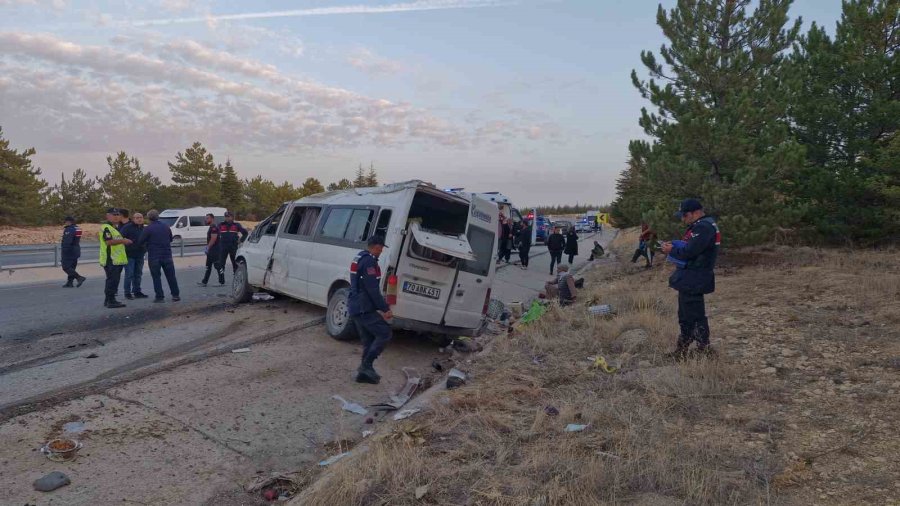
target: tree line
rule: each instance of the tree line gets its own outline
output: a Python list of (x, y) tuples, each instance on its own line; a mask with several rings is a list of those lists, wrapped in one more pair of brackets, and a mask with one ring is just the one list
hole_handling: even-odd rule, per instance
[(900, 102), (900, 0), (846, 0), (833, 36), (814, 22), (806, 33), (801, 33), (801, 19), (789, 22), (790, 0), (761, 0), (752, 11), (750, 0), (680, 0), (672, 10), (657, 9), (657, 22), (668, 41), (657, 54), (642, 51), (641, 60), (650, 78), (642, 81), (633, 70), (632, 84), (654, 107), (643, 109), (639, 123), (650, 139), (630, 142), (628, 164), (617, 183), (617, 197), (611, 208), (615, 221), (630, 226), (646, 221), (664, 233), (674, 233), (677, 223), (671, 216), (681, 198), (696, 197), (717, 217), (727, 244), (738, 245), (781, 240), (819, 244), (878, 245), (897, 242), (900, 237)]
[(591, 210), (596, 211), (607, 212), (609, 206), (605, 206), (590, 204), (583, 204), (577, 203), (573, 205), (549, 205), (523, 208), (522, 211), (530, 212), (531, 209), (536, 209), (539, 215), (546, 216), (565, 215), (584, 214)]
[[(51, 185), (42, 178), (41, 170), (32, 165), (33, 148), (18, 151), (10, 147), (0, 128), (0, 225), (34, 225), (58, 223), (68, 214), (83, 222), (101, 221), (107, 207), (120, 207), (132, 210), (183, 208), (195, 206), (220, 206), (236, 212), (241, 219), (258, 220), (273, 212), (281, 203), (326, 191), (326, 187), (316, 178), (310, 177), (298, 185), (285, 181), (278, 184), (259, 175), (248, 179), (239, 179), (230, 159), (217, 164), (212, 154), (199, 142), (195, 142), (168, 162), (172, 184), (163, 184), (158, 177), (143, 169), (139, 160), (123, 151), (107, 157), (108, 170), (102, 177), (90, 178), (83, 169), (77, 169), (68, 176), (62, 175), (59, 183)], [(378, 186), (378, 176), (373, 164), (366, 170), (360, 164), (353, 181), (345, 178), (327, 185), (328, 191), (358, 187)]]

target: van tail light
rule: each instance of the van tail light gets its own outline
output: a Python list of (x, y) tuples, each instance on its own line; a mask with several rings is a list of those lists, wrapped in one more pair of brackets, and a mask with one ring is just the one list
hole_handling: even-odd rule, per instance
[(491, 289), (489, 288), (486, 295), (483, 307), (482, 313), (483, 315), (487, 315), (491, 298)]
[(390, 306), (396, 305), (397, 301), (397, 291), (398, 279), (396, 275), (389, 275), (388, 280), (386, 294), (386, 301)]

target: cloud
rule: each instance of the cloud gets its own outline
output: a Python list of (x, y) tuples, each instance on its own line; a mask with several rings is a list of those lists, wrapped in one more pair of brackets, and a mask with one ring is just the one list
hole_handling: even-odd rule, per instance
[(380, 14), (436, 10), (467, 9), (506, 6), (518, 4), (516, 0), (420, 0), (415, 2), (389, 4), (377, 6), (367, 5), (355, 5), (298, 9), (234, 14), (226, 15), (215, 15), (136, 21), (135, 26), (145, 26), (196, 23), (214, 24), (223, 21), (291, 17), (361, 14)]
[(64, 10), (68, 5), (68, 0), (0, 0), (0, 7), (9, 6), (28, 6), (48, 8), (58, 11)]
[(404, 70), (404, 66), (399, 62), (378, 56), (368, 49), (363, 48), (354, 51), (347, 57), (346, 61), (355, 68), (368, 74), (381, 76), (398, 74)]
[(109, 151), (119, 149), (169, 150), (198, 139), (218, 145), (255, 149), (269, 152), (313, 148), (331, 149), (365, 145), (394, 146), (428, 143), (459, 148), (469, 148), (512, 141), (545, 138), (552, 129), (545, 126), (510, 123), (459, 123), (406, 103), (368, 97), (349, 90), (293, 77), (274, 66), (216, 49), (193, 40), (117, 37), (113, 42), (116, 47), (76, 44), (45, 33), (0, 32), (0, 110), (5, 125), (26, 132), (51, 150), (88, 150)]

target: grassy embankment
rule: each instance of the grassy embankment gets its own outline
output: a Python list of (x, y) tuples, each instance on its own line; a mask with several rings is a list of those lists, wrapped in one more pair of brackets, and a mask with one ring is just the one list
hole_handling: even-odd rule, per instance
[[(590, 272), (585, 298), (616, 305), (619, 314), (610, 320), (588, 316), (584, 303), (565, 309), (554, 308), (537, 323), (494, 340), (491, 351), (471, 366), (472, 380), (463, 388), (439, 395), (431, 410), (397, 425), (392, 433), (366, 440), (370, 450), (334, 466), (297, 501), (303, 504), (501, 504), (505, 505), (600, 504), (890, 504), (900, 496), (900, 401), (900, 254), (896, 253), (773, 248), (727, 252), (718, 271), (718, 290), (708, 301), (713, 338), (720, 359), (674, 363), (662, 355), (671, 348), (676, 336), (675, 295), (665, 284), (670, 267), (661, 263), (649, 272), (617, 260)], [(612, 248), (621, 259), (631, 255), (636, 234), (623, 233)], [(587, 357), (600, 354), (622, 369), (611, 375), (592, 368)], [(568, 423), (590, 424), (585, 432), (565, 433)], [(427, 485), (425, 496), (416, 501), (415, 489)]]

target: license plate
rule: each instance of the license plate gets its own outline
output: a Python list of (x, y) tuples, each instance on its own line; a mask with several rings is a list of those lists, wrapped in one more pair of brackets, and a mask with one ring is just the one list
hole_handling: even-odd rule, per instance
[(406, 281), (403, 284), (403, 292), (409, 293), (426, 297), (436, 299), (440, 299), (440, 289), (419, 284)]

